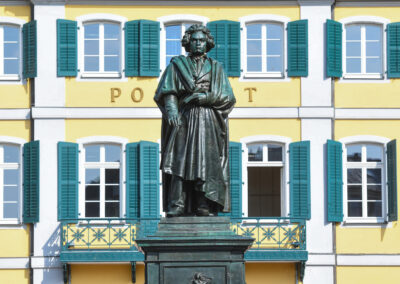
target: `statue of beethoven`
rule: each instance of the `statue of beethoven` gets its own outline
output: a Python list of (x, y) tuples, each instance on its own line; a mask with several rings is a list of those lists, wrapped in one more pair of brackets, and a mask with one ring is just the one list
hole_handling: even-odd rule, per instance
[(162, 155), (160, 168), (163, 174), (163, 205), (168, 217), (187, 216), (193, 215), (202, 216), (211, 216), (219, 212), (230, 212), (229, 176), (228, 153), (229, 148), (228, 129), (228, 115), (236, 102), (228, 79), (220, 63), (213, 59), (207, 57), (206, 53), (214, 47), (214, 39), (207, 27), (195, 24), (188, 28), (181, 42), (189, 56), (175, 56), (164, 72), (156, 91), (154, 99), (162, 112), (162, 124), (161, 143)]

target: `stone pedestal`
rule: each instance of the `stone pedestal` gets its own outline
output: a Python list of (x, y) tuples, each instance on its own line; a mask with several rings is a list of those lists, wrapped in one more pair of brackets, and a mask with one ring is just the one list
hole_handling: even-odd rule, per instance
[(145, 254), (146, 276), (146, 284), (245, 284), (244, 252), (250, 247), (254, 239), (246, 237), (238, 236), (230, 230), (230, 220), (226, 217), (177, 217), (175, 218), (164, 218), (160, 221), (157, 232), (152, 236), (136, 240), (137, 244)]

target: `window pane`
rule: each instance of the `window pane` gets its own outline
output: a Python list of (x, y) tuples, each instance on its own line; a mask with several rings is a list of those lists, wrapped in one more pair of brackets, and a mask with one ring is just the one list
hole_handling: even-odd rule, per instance
[(84, 26), (84, 38), (87, 39), (98, 39), (99, 37), (99, 24), (88, 24)]
[(120, 47), (120, 41), (118, 40), (105, 40), (104, 45), (104, 51), (105, 55), (119, 55)]
[(106, 186), (106, 192), (105, 199), (108, 200), (119, 200), (119, 186)]
[(181, 37), (181, 26), (179, 25), (175, 25), (171, 26), (168, 26), (165, 28), (166, 32), (166, 38), (169, 39), (180, 39)]
[(253, 24), (251, 25), (247, 25), (247, 39), (261, 39), (261, 29), (262, 25), (260, 24)]
[(106, 181), (104, 181), (108, 184), (111, 183), (118, 184), (119, 182), (119, 169), (107, 169), (105, 170), (106, 174)]
[(368, 200), (382, 200), (382, 192), (381, 185), (369, 185), (367, 186), (368, 196)]
[(348, 205), (348, 216), (351, 217), (362, 217), (362, 203), (360, 202), (349, 202)]
[(370, 162), (382, 162), (383, 150), (381, 146), (373, 145), (368, 145), (366, 146), (367, 152), (367, 161)]
[(85, 207), (85, 217), (100, 217), (100, 203), (96, 202), (86, 202)]
[(362, 179), (361, 172), (362, 174), (361, 169), (348, 169), (347, 172), (347, 181), (349, 184), (352, 183), (360, 183), (361, 185), (361, 177)]
[(19, 44), (17, 43), (4, 43), (4, 57), (9, 58), (18, 58), (19, 56)]
[(88, 184), (99, 184), (100, 182), (100, 169), (86, 169), (85, 172), (85, 183)]
[(18, 204), (16, 203), (5, 203), (4, 206), (3, 214), (4, 218), (18, 218)]
[(7, 26), (3, 26), (4, 28), (4, 41), (15, 41), (19, 42), (19, 38), (20, 30), (18, 27)]
[(121, 152), (120, 147), (115, 145), (105, 145), (105, 156), (106, 162), (120, 162), (120, 158)]
[(119, 39), (120, 33), (120, 26), (115, 24), (104, 24), (104, 38), (107, 39)]
[(367, 25), (365, 26), (366, 30), (366, 40), (381, 40), (381, 30), (382, 30), (380, 26), (376, 25)]
[(4, 74), (19, 74), (19, 59), (4, 59)]
[(346, 26), (346, 40), (361, 40), (361, 26), (359, 25), (352, 25), (350, 26)]
[(282, 148), (281, 146), (268, 144), (268, 161), (282, 161)]
[(85, 161), (88, 162), (99, 162), (100, 160), (100, 145), (93, 145), (89, 146), (86, 146), (85, 149)]
[(105, 205), (105, 217), (119, 217), (119, 202), (106, 202)]
[(381, 184), (381, 169), (367, 169), (367, 183)]
[(350, 73), (361, 73), (361, 59), (359, 58), (347, 58), (346, 60), (346, 64), (347, 72)]
[(280, 57), (268, 57), (267, 60), (267, 71), (270, 72), (281, 72), (283, 71), (282, 64), (282, 58)]
[(348, 200), (362, 200), (362, 186), (360, 185), (349, 185), (348, 188)]
[(17, 146), (5, 145), (3, 146), (4, 150), (4, 162), (7, 163), (19, 163), (19, 147)]
[(382, 203), (380, 202), (368, 202), (368, 217), (381, 217), (382, 215)]
[(263, 159), (263, 146), (262, 144), (258, 144), (256, 145), (252, 145), (248, 146), (248, 161), (262, 161)]
[(255, 57), (248, 57), (247, 60), (247, 71), (256, 72), (261, 72), (262, 70), (262, 61), (261, 57), (257, 57), (259, 56)]
[(183, 25), (184, 27), (185, 32), (189, 27), (193, 25), (193, 23), (184, 23)]
[(347, 151), (347, 161), (350, 162), (361, 162), (361, 145), (351, 145), (346, 147)]
[(166, 65), (167, 67), (170, 62), (173, 56), (167, 56), (166, 59)]
[(16, 186), (4, 186), (4, 193), (3, 197), (4, 201), (18, 201), (18, 187)]
[(283, 29), (282, 25), (276, 24), (267, 24), (267, 39), (282, 39)]
[(282, 53), (282, 45), (281, 41), (275, 40), (267, 40), (267, 55), (281, 55)]
[(351, 56), (355, 56), (360, 57), (361, 55), (361, 42), (347, 42), (346, 45), (346, 52), (347, 57)]
[(19, 184), (18, 181), (19, 174), (19, 170), (17, 169), (5, 169), (4, 172), (4, 185), (15, 185)]
[(85, 199), (86, 200), (92, 200), (96, 201), (100, 200), (100, 187), (98, 186), (86, 186)]
[(180, 55), (181, 53), (181, 45), (180, 41), (171, 40), (167, 40), (169, 41), (166, 41), (166, 54), (171, 55)]
[(260, 55), (262, 54), (261, 49), (262, 44), (261, 40), (248, 40), (247, 43), (247, 55)]
[(99, 40), (85, 40), (84, 43), (85, 43), (84, 50), (85, 55), (98, 55), (99, 53)]
[(111, 72), (118, 72), (120, 68), (119, 67), (119, 56), (113, 56), (111, 57), (105, 57), (104, 60), (104, 71)]
[(380, 57), (382, 53), (381, 44), (381, 42), (366, 42), (366, 56), (376, 56)]
[(99, 57), (97, 56), (93, 56), (89, 57), (85, 56), (85, 71), (99, 71)]
[(369, 73), (382, 73), (382, 60), (379, 58), (367, 58), (366, 61), (366, 72)]

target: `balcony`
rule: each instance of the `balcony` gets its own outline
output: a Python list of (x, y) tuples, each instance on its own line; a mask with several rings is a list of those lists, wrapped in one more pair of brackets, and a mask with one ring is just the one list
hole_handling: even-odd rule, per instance
[[(137, 249), (135, 241), (138, 236), (143, 237), (155, 231), (159, 219), (142, 219), (138, 220), (128, 219), (86, 219), (66, 220), (61, 223), (61, 261), (65, 263), (82, 262), (132, 262), (145, 260), (143, 254)], [(306, 229), (305, 220), (286, 218), (242, 218), (231, 220), (231, 228), (234, 233), (255, 238), (253, 245), (245, 254), (245, 260), (250, 261), (306, 261), (308, 257), (306, 246)]]

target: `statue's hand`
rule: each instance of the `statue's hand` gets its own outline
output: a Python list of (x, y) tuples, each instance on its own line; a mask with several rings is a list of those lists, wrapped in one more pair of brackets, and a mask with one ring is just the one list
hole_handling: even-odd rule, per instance
[(191, 103), (199, 106), (206, 105), (207, 103), (207, 94), (205, 93), (194, 93), (188, 97), (184, 99), (184, 103), (187, 104)]
[(179, 126), (182, 124), (181, 117), (179, 113), (175, 113), (173, 114), (169, 114), (167, 120), (170, 126), (178, 127)]

